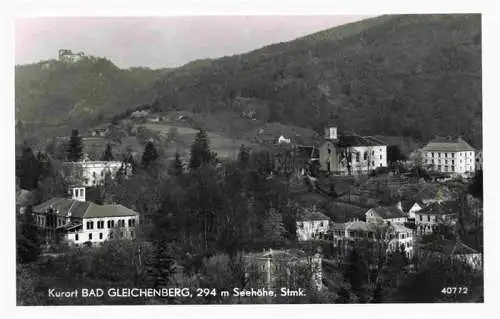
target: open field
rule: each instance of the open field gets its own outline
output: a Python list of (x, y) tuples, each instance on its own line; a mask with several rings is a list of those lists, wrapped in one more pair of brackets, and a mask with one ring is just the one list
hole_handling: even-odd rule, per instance
[[(177, 134), (175, 141), (169, 148), (172, 148), (166, 153), (170, 153), (174, 154), (176, 150), (182, 151), (182, 149), (188, 150), (193, 141), (198, 130), (192, 128), (184, 125), (180, 125), (176, 123), (167, 122), (165, 123), (149, 123), (140, 125), (151, 131), (159, 133), (162, 137), (167, 137), (168, 133), (171, 128), (176, 128)], [(250, 141), (226, 137), (220, 134), (213, 132), (207, 132), (212, 150), (216, 152), (220, 158), (235, 158), (242, 144), (248, 146), (252, 146)]]

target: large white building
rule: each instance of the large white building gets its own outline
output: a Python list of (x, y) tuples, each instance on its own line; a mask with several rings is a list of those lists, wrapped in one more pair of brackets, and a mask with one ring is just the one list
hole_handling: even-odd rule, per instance
[(475, 156), (475, 149), (461, 138), (451, 139), (453, 138), (437, 138), (426, 145), (422, 150), (422, 157), (423, 165), (430, 170), (444, 173), (448, 173), (457, 175), (466, 176), (474, 173), (476, 161)]
[[(103, 184), (107, 173), (110, 173), (111, 177), (114, 178), (119, 169), (123, 167), (124, 163), (119, 161), (88, 161), (84, 160), (79, 162), (65, 162), (64, 165), (74, 182), (87, 187), (97, 186)], [(127, 163), (125, 175), (129, 175), (131, 173), (130, 164)]]
[(399, 250), (403, 247), (406, 254), (410, 259), (414, 256), (413, 249), (414, 244), (413, 231), (401, 224), (397, 223), (388, 225), (375, 222), (367, 222), (357, 220), (339, 224), (334, 224), (332, 228), (333, 242), (334, 247), (338, 247), (343, 252), (349, 249), (352, 245), (363, 241), (372, 242), (377, 242), (385, 246), (387, 253), (393, 252)]
[(366, 174), (380, 167), (387, 167), (387, 145), (383, 142), (371, 137), (363, 137), (355, 134), (345, 135), (338, 135), (336, 127), (327, 127), (325, 131), (324, 141), (320, 148), (320, 170), (328, 172), (338, 175), (359, 175)]
[(33, 212), (36, 225), (41, 229), (47, 243), (66, 243), (73, 246), (80, 246), (84, 244), (91, 245), (100, 244), (107, 240), (116, 239), (131, 239), (136, 237), (139, 224), (139, 214), (132, 210), (121, 205), (98, 205), (85, 200), (85, 187), (76, 187), (71, 189), (72, 199), (56, 197), (34, 207)]

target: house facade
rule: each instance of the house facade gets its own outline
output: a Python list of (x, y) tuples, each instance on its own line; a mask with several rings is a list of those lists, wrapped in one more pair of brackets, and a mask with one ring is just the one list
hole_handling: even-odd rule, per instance
[(311, 275), (311, 283), (317, 290), (321, 290), (323, 286), (322, 281), (322, 257), (319, 252), (311, 256), (307, 255), (304, 251), (298, 249), (280, 250), (271, 249), (260, 253), (250, 253), (245, 256), (246, 277), (256, 277), (257, 281), (264, 287), (269, 289), (285, 287), (293, 287), (298, 277), (295, 273), (306, 269)]
[(355, 134), (347, 135), (337, 135), (337, 129), (330, 127), (325, 130), (324, 142), (320, 145), (320, 170), (328, 172), (337, 175), (365, 175), (379, 167), (387, 167), (387, 145), (380, 141), (369, 137), (363, 137)]
[(414, 255), (414, 236), (412, 230), (400, 224), (384, 224), (355, 220), (349, 222), (332, 225), (332, 239), (334, 248), (336, 248), (340, 254), (344, 254), (352, 247), (359, 243), (364, 242), (371, 244), (379, 244), (385, 247), (386, 253), (394, 252), (404, 248), (406, 255), (411, 259)]
[(444, 260), (448, 259), (452, 262), (457, 261), (466, 264), (474, 270), (481, 270), (483, 266), (483, 261), (482, 254), (458, 240), (453, 241), (451, 240), (438, 240), (440, 241), (435, 241), (420, 247), (419, 252), (420, 258), (427, 259), (437, 259)]
[(423, 164), (428, 170), (455, 175), (468, 176), (475, 172), (476, 159), (475, 158), (476, 150), (461, 138), (438, 138), (428, 143), (422, 150)]
[(296, 225), (296, 231), (297, 239), (300, 241), (316, 240), (321, 238), (326, 235), (329, 229), (329, 218), (317, 210), (316, 207), (313, 207), (309, 209), (307, 208), (302, 210), (297, 218)]
[(408, 220), (406, 214), (397, 206), (391, 206), (387, 207), (377, 207), (369, 209), (365, 214), (367, 222), (377, 224), (404, 224)]
[(72, 246), (93, 245), (97, 245), (101, 244), (107, 240), (120, 239), (132, 239), (136, 237), (139, 224), (139, 214), (132, 210), (121, 205), (98, 205), (85, 200), (86, 195), (86, 191), (84, 187), (75, 187), (71, 189), (72, 199), (57, 197), (49, 200), (33, 208), (34, 219), (36, 224), (42, 232), (45, 238), (46, 243), (64, 243)]
[(460, 210), (460, 204), (456, 201), (445, 201), (443, 202), (434, 202), (429, 204), (425, 207), (415, 212), (415, 222), (417, 234), (420, 235), (431, 233), (439, 231), (439, 227), (442, 225), (449, 226), (455, 226), (457, 214)]
[(131, 173), (130, 165), (119, 161), (87, 161), (85, 160), (80, 162), (65, 162), (64, 165), (72, 179), (77, 183), (87, 187), (99, 186), (104, 184), (106, 174), (110, 174), (113, 179), (117, 173), (125, 164), (126, 166), (126, 175)]

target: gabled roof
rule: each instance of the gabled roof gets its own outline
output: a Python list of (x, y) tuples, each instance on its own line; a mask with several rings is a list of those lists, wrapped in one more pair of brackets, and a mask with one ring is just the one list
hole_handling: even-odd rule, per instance
[(345, 223), (345, 228), (348, 230), (359, 230), (367, 232), (374, 231), (376, 230), (376, 226), (374, 224), (365, 222), (363, 221), (352, 221), (354, 222), (349, 222)]
[(421, 151), (428, 152), (455, 152), (470, 151), (474, 151), (476, 150), (461, 138), (436, 138), (428, 143)]
[(371, 209), (379, 216), (384, 219), (388, 219), (401, 218), (405, 217), (405, 215), (403, 211), (398, 208), (393, 206), (388, 206), (390, 207), (376, 207)]
[(418, 201), (412, 200), (403, 200), (402, 202), (401, 200), (401, 205), (404, 212), (408, 212), (415, 204), (417, 204), (422, 208), (426, 207), (425, 206), (425, 205), (422, 201), (416, 200)]
[(336, 147), (347, 147), (368, 146), (378, 146), (382, 145), (380, 143), (375, 141), (370, 138), (366, 138), (358, 135), (352, 134), (354, 135), (340, 135), (335, 143)]
[(364, 138), (377, 144), (377, 145), (384, 146), (382, 145), (387, 145), (388, 143), (381, 140), (381, 139), (371, 136), (365, 136)]
[(447, 256), (473, 254), (478, 254), (479, 252), (459, 241), (447, 240), (442, 240), (438, 241), (435, 241), (422, 247), (423, 249), (440, 253), (447, 255)]
[(300, 210), (297, 219), (299, 221), (312, 221), (319, 220), (323, 221), (325, 220), (329, 220), (329, 218), (325, 215), (314, 208), (310, 209), (309, 208), (305, 208), (305, 209)]
[(61, 215), (66, 217), (89, 218), (110, 217), (133, 216), (137, 216), (138, 214), (132, 210), (120, 205), (98, 205), (91, 202), (84, 202), (71, 199), (56, 197), (34, 207), (33, 211), (37, 213), (42, 213), (51, 208), (58, 212)]
[(459, 202), (457, 201), (445, 201), (441, 202), (435, 202), (431, 203), (424, 207), (423, 208), (422, 210), (418, 211), (418, 214), (435, 215), (451, 215), (460, 212), (461, 207)]

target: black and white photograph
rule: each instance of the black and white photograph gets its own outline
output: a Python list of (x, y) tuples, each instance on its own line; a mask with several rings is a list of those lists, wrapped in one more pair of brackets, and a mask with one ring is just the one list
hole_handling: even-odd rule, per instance
[(230, 305), (238, 310), (241, 305), (296, 304), (414, 304), (485, 303), (483, 164), (483, 14), (479, 12), (457, 13), (417, 13), (387, 14), (271, 14), (119, 16), (52, 15), (17, 17), (14, 23), (14, 70), (15, 204), (15, 306), (168, 306)]

